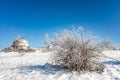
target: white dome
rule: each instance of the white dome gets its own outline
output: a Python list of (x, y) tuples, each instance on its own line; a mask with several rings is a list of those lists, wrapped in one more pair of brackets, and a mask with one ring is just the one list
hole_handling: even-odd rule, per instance
[(29, 46), (29, 42), (26, 40), (22, 38), (19, 38), (15, 40), (14, 43), (15, 46), (25, 47)]

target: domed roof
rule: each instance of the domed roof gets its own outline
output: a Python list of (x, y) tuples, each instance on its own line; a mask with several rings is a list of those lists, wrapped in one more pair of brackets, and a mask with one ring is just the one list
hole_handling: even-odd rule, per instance
[(28, 41), (22, 38), (21, 38), (14, 40), (22, 43), (22, 42), (25, 43), (23, 42), (28, 42)]
[(19, 37), (21, 38), (16, 38), (13, 43), (13, 45), (18, 46), (29, 46), (29, 42), (23, 38)]

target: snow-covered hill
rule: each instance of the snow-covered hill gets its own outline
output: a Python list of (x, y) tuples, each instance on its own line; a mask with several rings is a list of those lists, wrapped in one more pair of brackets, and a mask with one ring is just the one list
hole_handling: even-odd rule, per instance
[[(61, 67), (55, 66), (52, 63), (50, 59), (50, 55), (54, 54), (49, 52), (47, 53), (36, 52), (34, 53), (17, 53), (13, 52), (9, 53), (5, 53), (1, 52), (0, 55), (0, 80), (120, 80), (120, 56), (120, 51), (104, 51), (103, 55), (104, 53), (107, 57), (111, 57), (109, 58), (102, 57), (102, 62), (104, 63), (106, 67), (103, 73), (96, 72), (88, 73), (84, 73), (78, 74), (75, 72), (71, 73), (66, 69)], [(109, 59), (112, 58), (116, 59), (117, 60)], [(115, 61), (118, 60), (119, 60), (119, 61)]]

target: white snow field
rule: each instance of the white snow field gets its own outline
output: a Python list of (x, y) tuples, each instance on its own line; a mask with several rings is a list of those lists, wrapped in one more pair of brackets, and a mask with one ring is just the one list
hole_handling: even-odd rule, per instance
[[(75, 72), (71, 73), (66, 69), (61, 67), (55, 66), (52, 63), (50, 59), (50, 55), (54, 54), (50, 52), (44, 53), (40, 52), (28, 53), (15, 53), (17, 52), (5, 53), (1, 52), (0, 55), (0, 80), (120, 80), (120, 56), (120, 51), (105, 51), (102, 53), (111, 58), (107, 58), (103, 57), (102, 60), (102, 61), (105, 65), (106, 66), (104, 72), (100, 73), (100, 72), (90, 72), (78, 74)], [(117, 60), (109, 59), (112, 58), (116, 59)], [(119, 60), (119, 61), (115, 61), (118, 60)]]

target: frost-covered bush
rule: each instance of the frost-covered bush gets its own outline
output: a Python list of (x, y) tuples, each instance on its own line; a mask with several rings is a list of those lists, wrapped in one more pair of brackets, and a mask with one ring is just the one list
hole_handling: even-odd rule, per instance
[(94, 38), (96, 37), (91, 36), (89, 33), (85, 32), (83, 28), (81, 27), (77, 29), (67, 30), (63, 30), (59, 33), (57, 33), (54, 35), (54, 39), (52, 40), (47, 40), (47, 42), (53, 47), (51, 47), (54, 51), (54, 55), (52, 55), (53, 60), (56, 65), (62, 66), (67, 68), (71, 71), (78, 71), (76, 72), (85, 71), (103, 71), (104, 67), (104, 66), (101, 62), (100, 64), (100, 59), (99, 57), (101, 53), (101, 49), (99, 49), (98, 45), (97, 47), (98, 41)]

